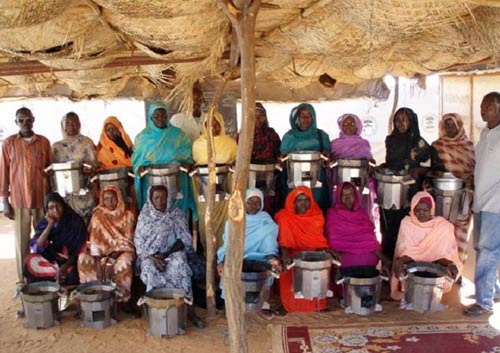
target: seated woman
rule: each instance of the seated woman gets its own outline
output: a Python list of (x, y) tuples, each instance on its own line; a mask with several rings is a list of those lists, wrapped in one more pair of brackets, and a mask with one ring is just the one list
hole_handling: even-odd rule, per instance
[(133, 148), (132, 142), (129, 136), (125, 131), (120, 121), (115, 116), (111, 116), (105, 119), (97, 148), (97, 161), (99, 170), (105, 170), (119, 168), (132, 168), (131, 159)]
[[(81, 124), (78, 115), (72, 111), (63, 116), (61, 123), (63, 136), (63, 140), (54, 143), (52, 147), (53, 159), (53, 163), (63, 163), (71, 161), (88, 164), (90, 168), (83, 168), (83, 173), (88, 174), (92, 173), (95, 169), (97, 165), (96, 156), (96, 150), (93, 141), (88, 137), (80, 134)], [(87, 222), (91, 217), (93, 208), (95, 207), (94, 190), (89, 190), (85, 195), (69, 195), (65, 198), (70, 207)]]
[(100, 191), (100, 203), (95, 209), (89, 224), (89, 233), (90, 247), (87, 248), (87, 252), (80, 254), (78, 261), (78, 270), (81, 283), (93, 281), (112, 281), (118, 285), (118, 302), (127, 302), (131, 295), (130, 291), (133, 274), (133, 264), (135, 257), (135, 252), (133, 240), (133, 235), (135, 223), (135, 217), (131, 211), (126, 210), (121, 193), (115, 186), (107, 186)]
[(30, 243), (30, 246), (33, 253), (27, 256), (26, 262), (23, 272), (23, 276), (28, 283), (39, 281), (55, 281), (62, 285), (74, 285), (79, 284), (79, 280), (77, 268), (77, 262), (78, 256), (84, 248), (87, 235), (86, 227), (82, 218), (66, 204), (63, 198), (58, 193), (49, 193), (44, 199), (45, 216), (40, 222), (35, 229), (35, 234)]
[[(192, 239), (185, 216), (181, 210), (168, 205), (168, 189), (161, 184), (150, 187), (147, 201), (140, 213), (134, 236), (134, 242), (137, 254), (137, 267), (140, 271), (140, 277), (148, 290), (160, 288), (173, 288), (182, 289), (189, 298), (193, 296), (191, 279), (193, 272), (188, 261), (194, 254)], [(193, 305), (188, 305), (188, 316), (195, 326), (204, 327), (203, 323), (195, 314)]]
[[(437, 263), (447, 268), (448, 274), (451, 278), (456, 279), (460, 274), (463, 266), (458, 257), (458, 250), (455, 238), (453, 225), (444, 218), (439, 216), (435, 217), (435, 204), (431, 195), (426, 192), (419, 192), (412, 198), (410, 215), (406, 217), (402, 220), (395, 252), (393, 266), (391, 281), (391, 297), (396, 300), (401, 299), (402, 293), (399, 289), (399, 276), (404, 273), (407, 264), (414, 262), (432, 262)], [(452, 283), (447, 282), (444, 291), (445, 293), (451, 290)]]
[[(214, 138), (214, 155), (216, 164), (234, 164), (237, 154), (237, 143), (233, 138), (226, 134), (223, 117), (220, 113), (215, 112), (213, 121), (212, 130)], [(213, 227), (216, 239), (216, 250), (222, 245), (222, 236), (224, 232), (224, 226), (227, 218), (228, 200), (221, 200), (216, 202), (213, 212)], [(204, 129), (203, 135), (193, 142), (193, 158), (196, 166), (208, 164), (208, 154), (207, 147), (208, 129), (207, 125), (208, 121), (208, 115), (203, 123)], [(196, 197), (198, 213), (200, 221), (199, 223), (200, 239), (205, 250), (206, 250), (206, 228), (205, 224), (206, 202), (200, 202)], [(196, 178), (193, 179), (195, 192), (198, 195), (199, 186)]]
[[(135, 189), (137, 200), (138, 209), (141, 209), (148, 199), (147, 192), (149, 186), (147, 185), (146, 178), (141, 177), (141, 172), (147, 167), (154, 164), (163, 164), (176, 162), (184, 165), (188, 168), (193, 163), (192, 156), (192, 143), (188, 136), (180, 129), (171, 125), (168, 121), (169, 117), (168, 107), (164, 104), (151, 104), (148, 113), (148, 120), (147, 127), (135, 138), (135, 150), (132, 155), (132, 163), (135, 175)], [(175, 206), (180, 208), (188, 218), (190, 210), (196, 216), (196, 208), (194, 203), (193, 194), (189, 177), (186, 173), (181, 173), (180, 178), (180, 190), (183, 196), (181, 200), (176, 200)]]
[[(393, 128), (392, 133), (386, 137), (385, 143), (386, 147), (386, 162), (381, 166), (396, 172), (406, 169), (417, 182), (410, 187), (409, 198), (410, 200), (415, 193), (421, 189), (421, 183), (426, 170), (420, 165), (431, 157), (431, 149), (429, 145), (420, 135), (418, 123), (418, 118), (415, 112), (408, 108), (399, 108), (394, 115)], [(381, 218), (382, 248), (385, 255), (390, 258), (393, 258), (399, 228), (402, 219), (407, 215), (409, 211), (407, 207), (399, 209), (387, 209), (381, 208)]]
[[(471, 204), (473, 199), (473, 175), (475, 164), (475, 155), (473, 142), (467, 137), (462, 119), (459, 114), (453, 113), (443, 115), (439, 125), (439, 138), (432, 145), (431, 170), (451, 172), (455, 177), (465, 180), (467, 189), (470, 194), (470, 198)], [(460, 259), (464, 265), (467, 257), (467, 246), (470, 233), (472, 213), (472, 205), (469, 203), (469, 212), (465, 218), (453, 221)]]
[(335, 206), (327, 211), (326, 220), (326, 232), (330, 248), (337, 252), (342, 259), (341, 270), (353, 266), (377, 266), (379, 259), (382, 260), (383, 267), (386, 271), (390, 268), (388, 259), (381, 253), (381, 246), (376, 238), (374, 225), (360, 205), (360, 193), (354, 185), (348, 182), (344, 182), (339, 185), (337, 195), (337, 200)]
[[(281, 273), (281, 264), (278, 257), (278, 227), (268, 213), (263, 210), (264, 197), (262, 192), (258, 189), (248, 189), (246, 195), (246, 218), (245, 241), (243, 255), (243, 260), (254, 260), (268, 262), (275, 273)], [(217, 254), (218, 272), (222, 279), (225, 257), (227, 249), (229, 232), (229, 223), (227, 222), (225, 227), (225, 231), (223, 237), (223, 245), (218, 249)], [(267, 289), (270, 289), (274, 278), (271, 275), (267, 284)], [(269, 312), (264, 312), (265, 315), (269, 315)]]
[[(316, 114), (312, 105), (303, 103), (293, 108), (289, 119), (291, 128), (283, 137), (280, 149), (282, 154), (286, 154), (297, 151), (317, 151), (329, 157), (330, 139), (327, 133), (322, 130), (317, 128), (316, 121)], [(314, 199), (318, 204), (322, 210), (326, 210), (330, 205), (330, 192), (326, 180), (326, 171), (322, 168), (320, 175), (320, 179), (322, 187), (313, 189)], [(283, 178), (283, 186), (285, 193), (283, 196), (286, 196), (290, 190), (288, 188), (285, 170), (282, 174)]]
[[(369, 141), (361, 137), (363, 126), (361, 120), (355, 114), (344, 114), (338, 118), (337, 122), (340, 130), (339, 137), (331, 142), (331, 157), (333, 160), (344, 159), (364, 159), (374, 161)], [(376, 196), (376, 182), (371, 176), (368, 181), (369, 194), (367, 198), (361, 200), (361, 205), (373, 221), (373, 207)], [(337, 170), (334, 168), (332, 175), (332, 185), (338, 185)], [(332, 207), (337, 199), (337, 198), (334, 191), (332, 195)]]
[[(279, 243), (283, 266), (291, 264), (293, 254), (303, 251), (326, 251), (333, 254), (334, 258), (339, 258), (329, 247), (328, 242), (324, 234), (324, 219), (322, 211), (314, 200), (312, 192), (310, 189), (304, 186), (299, 186), (291, 191), (286, 200), (285, 207), (276, 214), (275, 219), (279, 227), (278, 243)], [(318, 310), (318, 300), (297, 299), (292, 289), (293, 285), (293, 271), (289, 270), (282, 273), (279, 280), (281, 301), (284, 308), (287, 312), (305, 312)], [(326, 309), (326, 299), (321, 299), (319, 305), (319, 309)]]

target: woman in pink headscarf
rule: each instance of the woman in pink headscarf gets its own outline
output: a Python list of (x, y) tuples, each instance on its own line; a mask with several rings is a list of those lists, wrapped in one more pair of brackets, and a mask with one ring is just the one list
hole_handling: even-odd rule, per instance
[[(396, 300), (401, 299), (402, 293), (399, 289), (399, 282), (398, 277), (404, 272), (406, 265), (412, 262), (431, 262), (439, 264), (447, 268), (448, 274), (451, 278), (458, 278), (461, 272), (463, 265), (459, 258), (457, 244), (454, 233), (454, 226), (444, 218), (439, 216), (435, 216), (435, 204), (431, 195), (426, 192), (419, 192), (412, 198), (410, 214), (403, 219), (400, 226), (394, 257), (393, 268), (391, 282), (391, 297)], [(445, 293), (451, 290), (451, 283), (447, 283), (444, 289)]]
[[(361, 121), (356, 115), (348, 113), (343, 115), (338, 118), (337, 122), (340, 130), (339, 137), (331, 142), (331, 157), (333, 160), (344, 159), (365, 159), (373, 161), (373, 157), (369, 141), (361, 137), (363, 127)], [(368, 182), (368, 186), (370, 194), (366, 199), (360, 201), (360, 203), (370, 217), (370, 219), (373, 219), (372, 213), (374, 201), (376, 196), (376, 184), (374, 179), (370, 177)], [(336, 168), (332, 173), (332, 185), (337, 185), (338, 181)], [(335, 205), (336, 195), (335, 190), (332, 195), (332, 205)]]
[(355, 185), (345, 181), (338, 186), (337, 200), (335, 206), (327, 211), (326, 220), (326, 234), (331, 249), (337, 252), (341, 257), (342, 264), (341, 269), (356, 266), (371, 266), (375, 267), (381, 258), (385, 270), (390, 268), (389, 260), (381, 253), (381, 246), (376, 238), (374, 225), (360, 205), (360, 195)]

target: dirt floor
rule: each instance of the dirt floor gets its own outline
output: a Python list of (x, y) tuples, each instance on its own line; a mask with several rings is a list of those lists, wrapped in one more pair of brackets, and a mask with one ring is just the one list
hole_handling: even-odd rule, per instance
[[(206, 329), (188, 327), (186, 335), (168, 339), (159, 339), (146, 336), (147, 324), (145, 318), (134, 319), (120, 312), (117, 324), (103, 330), (81, 328), (79, 320), (75, 319), (76, 307), (72, 306), (64, 312), (61, 325), (43, 330), (27, 329), (23, 327), (24, 319), (16, 319), (16, 312), (20, 307), (20, 301), (11, 299), (15, 289), (16, 275), (13, 247), (12, 223), (0, 216), (0, 266), (3, 276), (0, 286), (0, 349), (1, 353), (19, 352), (28, 353), (63, 352), (82, 353), (91, 352), (95, 353), (114, 352), (129, 353), (162, 351), (167, 352), (229, 352), (227, 336), (227, 323), (223, 312), (214, 317), (206, 318), (204, 310), (196, 309), (209, 325)], [(473, 302), (469, 297), (473, 292), (473, 285), (465, 278), (463, 287), (455, 285), (454, 290), (443, 299), (443, 303), (449, 305), (446, 311), (429, 314), (420, 314), (413, 312), (399, 310), (397, 301), (382, 301), (383, 311), (370, 317), (358, 317), (345, 314), (335, 299), (330, 303), (331, 310), (323, 313), (299, 314), (291, 314), (268, 321), (256, 315), (247, 315), (247, 335), (250, 352), (272, 352), (271, 341), (271, 331), (274, 324), (304, 325), (333, 324), (340, 326), (344, 323), (391, 322), (401, 322), (459, 320), (468, 320), (462, 313), (462, 304), (469, 304)], [(497, 314), (490, 317), (490, 322), (495, 328), (500, 328), (500, 307), (497, 307)], [(471, 278), (472, 270), (469, 266), (465, 272), (467, 278)]]

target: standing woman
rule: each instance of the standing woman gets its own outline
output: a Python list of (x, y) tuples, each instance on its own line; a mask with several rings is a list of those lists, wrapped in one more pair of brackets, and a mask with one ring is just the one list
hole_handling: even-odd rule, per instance
[[(431, 147), (420, 135), (418, 124), (418, 118), (415, 112), (409, 108), (403, 107), (396, 112), (394, 117), (392, 133), (386, 137), (386, 160), (385, 167), (394, 172), (399, 172), (405, 169), (417, 182), (410, 187), (408, 199), (411, 199), (420, 188), (423, 176), (427, 170), (420, 165), (431, 157)], [(383, 252), (388, 258), (393, 258), (399, 229), (401, 221), (408, 213), (410, 209), (406, 208), (397, 210), (381, 208), (381, 221), (382, 243)]]
[[(55, 143), (52, 145), (53, 163), (63, 163), (71, 161), (82, 163), (90, 165), (90, 169), (83, 167), (83, 173), (90, 174), (97, 166), (95, 145), (90, 138), (80, 134), (81, 126), (78, 114), (69, 111), (62, 119), (61, 124), (64, 139)], [(92, 211), (95, 206), (95, 202), (93, 190), (89, 190), (85, 195), (70, 195), (65, 198), (70, 207), (74, 209), (87, 223), (93, 212)]]
[[(219, 112), (215, 112), (212, 127), (211, 127), (214, 138), (214, 155), (216, 164), (234, 164), (237, 156), (237, 143), (233, 138), (226, 134), (223, 117)], [(224, 232), (224, 227), (227, 219), (227, 215), (229, 200), (221, 200), (216, 202), (212, 215), (213, 219), (213, 227), (216, 240), (216, 250), (222, 245), (223, 241), (222, 237)], [(196, 166), (208, 164), (208, 153), (207, 149), (208, 129), (208, 115), (204, 122), (204, 132), (193, 144), (193, 158)], [(197, 201), (197, 206), (200, 220), (199, 225), (200, 239), (206, 251), (206, 239), (205, 216), (207, 203)], [(194, 183), (194, 187), (197, 195), (199, 186), (196, 179), (193, 179)]]
[[(102, 130), (97, 148), (97, 155), (98, 169), (100, 172), (113, 169), (124, 168), (132, 169), (132, 165), (131, 158), (133, 150), (133, 145), (129, 136), (125, 131), (120, 121), (115, 116), (110, 116), (104, 121)], [(129, 178), (130, 185), (129, 190), (129, 196), (131, 196), (124, 200), (126, 207), (132, 210), (136, 215), (137, 211), (137, 202), (133, 183), (131, 183)]]
[(433, 151), (431, 162), (431, 169), (450, 172), (456, 177), (464, 180), (466, 184), (466, 192), (470, 193), (470, 198), (469, 211), (465, 219), (458, 219), (452, 222), (455, 228), (455, 236), (457, 241), (459, 256), (462, 263), (465, 263), (467, 256), (467, 245), (470, 232), (470, 228), (472, 213), (473, 174), (475, 165), (475, 161), (474, 144), (469, 139), (466, 134), (463, 121), (460, 115), (456, 113), (444, 114), (439, 125), (439, 139), (432, 143)]
[(115, 116), (110, 116), (104, 121), (102, 130), (97, 148), (97, 155), (98, 167), (100, 170), (104, 170), (127, 167), (132, 168), (131, 159), (133, 149), (133, 145), (129, 136), (125, 131), (120, 121)]
[[(180, 129), (171, 125), (168, 121), (169, 117), (168, 107), (162, 103), (159, 104), (151, 104), (149, 108), (147, 127), (135, 138), (135, 150), (132, 155), (132, 163), (135, 175), (135, 189), (139, 211), (146, 202), (148, 198), (147, 192), (148, 186), (145, 179), (140, 176), (141, 172), (150, 165), (177, 162), (188, 167), (193, 163), (192, 156), (192, 146), (191, 141), (187, 135)], [(180, 181), (180, 187), (183, 197), (175, 206), (179, 207), (188, 218), (188, 210), (191, 210), (195, 216), (196, 212), (190, 180), (187, 174), (181, 172)]]
[(273, 128), (269, 127), (269, 123), (267, 117), (267, 113), (262, 103), (258, 102), (256, 104), (256, 119), (254, 137), (254, 141), (252, 149), (251, 160), (254, 163), (264, 163), (268, 162), (275, 163), (280, 155), (280, 147), (281, 141), (279, 136)]
[[(291, 128), (284, 136), (280, 148), (282, 154), (287, 154), (291, 152), (302, 151), (316, 151), (321, 152), (324, 156), (329, 156), (330, 143), (330, 139), (327, 133), (322, 130), (317, 128), (315, 109), (310, 104), (302, 103), (292, 109), (289, 120)], [(316, 188), (312, 190), (315, 200), (323, 211), (329, 207), (329, 188), (326, 181), (326, 173), (323, 168), (320, 173), (320, 180), (322, 184), (322, 188)], [(283, 174), (284, 190), (285, 192), (283, 196), (285, 198), (289, 191), (287, 184), (287, 174), (285, 171)]]
[[(365, 159), (373, 162), (373, 157), (369, 141), (361, 137), (363, 126), (359, 117), (353, 114), (344, 114), (338, 118), (337, 122), (340, 130), (339, 137), (331, 142), (331, 157), (333, 160), (344, 159)], [(373, 207), (376, 196), (376, 183), (373, 177), (370, 177), (368, 181), (369, 194), (368, 199), (360, 199), (361, 205), (365, 210), (373, 221)], [(334, 169), (332, 173), (332, 184), (337, 186), (338, 182), (337, 170)], [(335, 192), (332, 195), (332, 207), (337, 199)]]
[[(269, 127), (267, 116), (267, 112), (261, 102), (256, 102), (256, 116), (253, 147), (252, 148), (251, 163), (260, 164), (274, 164), (277, 162), (280, 155), (280, 147), (281, 141), (279, 136), (273, 128)], [(273, 216), (279, 207), (280, 198), (279, 181), (275, 185), (276, 196), (265, 196), (264, 199), (263, 209), (272, 216)]]

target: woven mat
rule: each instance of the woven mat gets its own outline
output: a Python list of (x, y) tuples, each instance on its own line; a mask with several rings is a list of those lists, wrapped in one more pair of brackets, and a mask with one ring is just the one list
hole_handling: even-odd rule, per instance
[(272, 353), (383, 353), (387, 352), (408, 353), (427, 353), (438, 352), (467, 353), (471, 352), (486, 353), (500, 353), (500, 331), (496, 330), (483, 321), (474, 322), (452, 321), (443, 322), (423, 323), (425, 322), (398, 324), (386, 323), (354, 324), (343, 325), (339, 328), (334, 325), (317, 327), (299, 326), (273, 325)]

